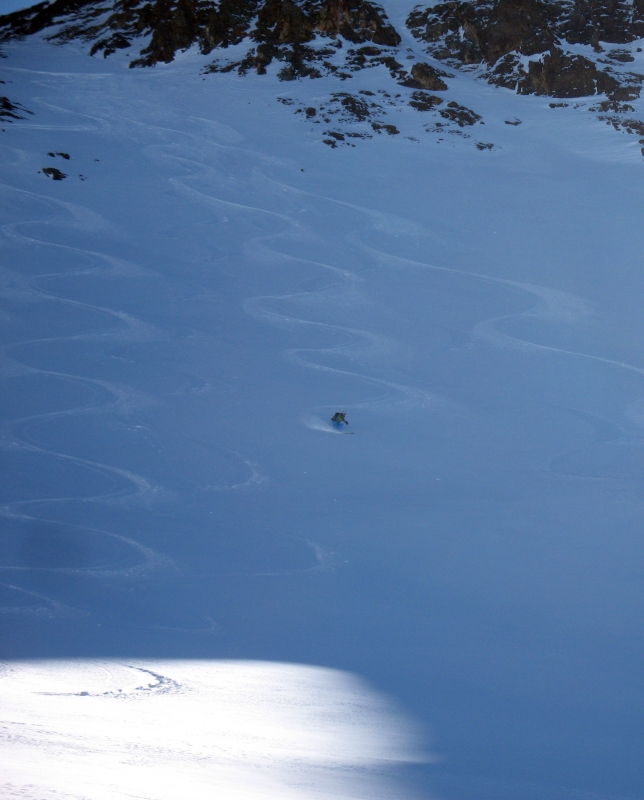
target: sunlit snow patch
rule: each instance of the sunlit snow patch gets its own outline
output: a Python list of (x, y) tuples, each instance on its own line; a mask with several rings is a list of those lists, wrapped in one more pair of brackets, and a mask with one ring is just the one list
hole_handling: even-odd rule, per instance
[(263, 799), (390, 798), (401, 797), (401, 786), (395, 787), (385, 771), (401, 763), (427, 760), (413, 727), (388, 702), (351, 674), (309, 666), (254, 662), (192, 661), (49, 661), (8, 663), (0, 666), (0, 699), (2, 721), (0, 737), (0, 795), (27, 800), (118, 800), (131, 797), (140, 800)]

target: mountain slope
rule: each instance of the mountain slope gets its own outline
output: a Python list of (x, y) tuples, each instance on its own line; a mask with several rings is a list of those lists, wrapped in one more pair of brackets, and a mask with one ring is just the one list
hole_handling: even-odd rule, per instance
[[(643, 100), (539, 95), (489, 83), (496, 62), (448, 60), (406, 26), (412, 6), (391, 3), (378, 15), (401, 36), (396, 46), (318, 34), (297, 46), (334, 52), (306, 62), (314, 72), (298, 79), (276, 55), (263, 72), (242, 62), (262, 44), (250, 36), (203, 54), (198, 43), (149, 68), (129, 68), (151, 41), (152, 29), (106, 57), (89, 51), (100, 38), (49, 39), (74, 22), (70, 16), (27, 36), (14, 25), (3, 46), (4, 94), (23, 110), (0, 130), (1, 272), (0, 628), (6, 676), (16, 659), (91, 659), (91, 685), (74, 679), (69, 690), (26, 684), (24, 708), (74, 709), (64, 730), (107, 733), (95, 720), (113, 713), (114, 728), (158, 708), (158, 743), (183, 741), (177, 722), (200, 695), (129, 674), (132, 692), (160, 689), (150, 707), (142, 697), (99, 696), (105, 663), (176, 666), (179, 683), (186, 662), (247, 661), (348, 671), (363, 677), (432, 733), (433, 764), (389, 764), (400, 782), (394, 795), (466, 800), (637, 798), (643, 779), (639, 739), (641, 682), (644, 365), (641, 117)], [(36, 800), (71, 792), (63, 780), (70, 748), (26, 711), (0, 745), (10, 770), (19, 723), (29, 726), (29, 741), (50, 742), (44, 763), (65, 765), (37, 788), (11, 772), (3, 792)], [(170, 776), (173, 753), (146, 742), (129, 754), (112, 738), (120, 762), (92, 750), (104, 769), (93, 800), (124, 785), (147, 800), (165, 799), (177, 787), (129, 780), (129, 768), (151, 756)], [(643, 71), (639, 40), (615, 45), (635, 60), (604, 64), (612, 47), (559, 40), (554, 47), (615, 71)], [(182, 752), (183, 794), (211, 791), (200, 743)], [(319, 787), (283, 749), (292, 796), (314, 797)], [(317, 718), (334, 730), (337, 704), (312, 688)], [(274, 705), (288, 711), (296, 688), (282, 681)], [(339, 435), (329, 422), (345, 411), (351, 435)], [(527, 76), (541, 54), (517, 51)], [(252, 762), (264, 776), (272, 770), (263, 754)], [(197, 730), (211, 730), (218, 720), (204, 716)], [(93, 786), (85, 772), (73, 786)], [(368, 797), (388, 794), (379, 782)], [(123, 737), (136, 748), (136, 729)]]
[[(494, 85), (522, 93), (569, 100), (603, 94), (607, 98), (593, 107), (601, 120), (618, 131), (643, 138), (644, 124), (629, 102), (638, 98), (644, 76), (637, 68), (644, 25), (643, 11), (637, 3), (607, 2), (593, 4), (552, 0), (503, 0), (451, 3), (415, 8), (401, 20), (407, 41), (410, 35), (424, 46), (425, 54), (411, 66), (413, 48), (401, 44), (401, 37), (382, 8), (364, 0), (329, 0), (314, 2), (282, 0), (213, 3), (194, 0), (104, 3), (57, 0), (0, 18), (0, 29), (5, 42), (43, 32), (51, 42), (83, 41), (92, 55), (109, 56), (120, 50), (127, 51), (130, 66), (139, 67), (171, 62), (177, 54), (195, 45), (203, 55), (217, 55), (214, 60), (202, 66), (204, 72), (264, 73), (275, 62), (279, 79), (285, 81), (333, 75), (343, 83), (361, 70), (384, 66), (390, 75), (378, 84), (385, 104), (361, 98), (344, 88), (331, 93), (321, 106), (298, 106), (296, 112), (317, 123), (339, 119), (345, 124), (326, 131), (322, 140), (331, 147), (377, 133), (399, 134), (395, 121), (388, 119), (388, 108), (407, 104), (431, 118), (429, 129), (439, 133), (455, 128), (466, 129), (480, 121), (477, 112), (435, 92), (448, 92), (450, 74), (439, 65), (470, 71)], [(350, 124), (370, 119), (370, 131)], [(495, 143), (479, 141), (477, 147), (490, 149)], [(398, 87), (416, 91), (401, 92)]]

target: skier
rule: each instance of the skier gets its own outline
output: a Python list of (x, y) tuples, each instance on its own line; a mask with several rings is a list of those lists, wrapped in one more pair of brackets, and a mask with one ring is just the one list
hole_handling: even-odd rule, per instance
[(337, 428), (342, 428), (343, 424), (348, 425), (348, 423), (345, 417), (347, 412), (336, 412), (331, 419), (332, 424)]

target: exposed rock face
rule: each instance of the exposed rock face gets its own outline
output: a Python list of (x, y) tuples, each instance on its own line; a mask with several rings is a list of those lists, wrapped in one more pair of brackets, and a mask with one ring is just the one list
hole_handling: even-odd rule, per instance
[[(374, 138), (374, 134), (400, 135), (400, 131), (395, 125), (386, 122), (386, 107), (399, 107), (398, 99), (400, 95), (393, 96), (384, 90), (379, 90), (375, 93), (369, 90), (361, 90), (356, 94), (341, 92), (332, 93), (328, 100), (322, 103), (319, 108), (301, 106), (295, 109), (295, 113), (316, 124), (332, 124), (336, 128), (324, 130), (322, 142), (333, 149), (343, 146), (354, 147), (357, 140)], [(279, 98), (279, 102), (289, 106), (296, 103), (290, 98)]]
[(559, 19), (558, 31), (561, 37), (570, 44), (589, 44), (597, 48), (600, 41), (610, 43), (625, 44), (644, 37), (644, 1), (636, 0), (631, 3), (623, 0), (577, 0), (572, 3), (562, 4), (562, 13)]
[[(602, 52), (601, 43), (627, 44), (644, 36), (644, 0), (571, 0), (456, 0), (424, 9), (417, 6), (406, 21), (413, 35), (428, 44), (427, 50), (432, 56), (453, 66), (486, 65), (486, 76), (491, 83), (515, 89), (522, 93), (534, 93), (560, 97), (576, 97), (606, 93), (617, 99), (637, 97), (637, 88), (644, 76), (615, 71), (612, 67), (599, 68), (594, 60), (564, 50), (566, 43), (592, 45), (596, 52)], [(628, 50), (616, 49), (609, 52), (609, 64), (629, 63), (633, 59)], [(529, 62), (526, 70), (521, 57), (543, 55), (541, 59)]]
[(442, 3), (424, 10), (416, 8), (410, 15), (406, 23), (415, 37), (431, 44), (430, 50), (435, 57), (441, 60), (450, 60), (463, 64), (476, 64), (483, 62), (492, 65), (503, 56), (511, 52), (517, 52), (523, 55), (533, 55), (548, 49), (554, 42), (554, 36), (549, 26), (547, 6), (537, 0), (497, 0), (497, 2), (454, 2)]
[(443, 103), (442, 98), (432, 95), (430, 95), (422, 91), (417, 91), (412, 93), (409, 105), (419, 111), (428, 111)]
[(0, 119), (9, 121), (14, 120), (20, 120), (25, 118), (21, 114), (27, 113), (31, 114), (34, 113), (25, 109), (18, 103), (14, 103), (4, 96), (0, 96)]
[(51, 167), (46, 167), (40, 171), (49, 178), (55, 181), (59, 181), (64, 180), (67, 176), (66, 174), (62, 173), (59, 169)]
[[(449, 92), (448, 79), (455, 76), (398, 48), (401, 40), (380, 6), (370, 0), (52, 0), (0, 18), (0, 40), (18, 38), (43, 31), (49, 40), (60, 43), (74, 39), (87, 42), (91, 54), (109, 55), (120, 49), (137, 47), (130, 67), (172, 62), (177, 52), (196, 45), (202, 54), (217, 53), (215, 58), (202, 72), (266, 73), (270, 64), (277, 65), (277, 76), (283, 81), (332, 75), (344, 82), (363, 69), (380, 69), (382, 78), (396, 84), (391, 94), (384, 89), (334, 92), (314, 106), (299, 101), (294, 111), (325, 137), (321, 140), (330, 147), (353, 146), (358, 140), (401, 133), (387, 118), (390, 110), (409, 106), (423, 115), (422, 130), (439, 137), (436, 142), (472, 139), (474, 128), (484, 122), (476, 112), (436, 93)], [(592, 110), (619, 132), (644, 137), (644, 123), (630, 116), (635, 110), (624, 102), (638, 97), (644, 76), (628, 70), (641, 48), (631, 43), (644, 38), (644, 0), (448, 0), (427, 8), (415, 7), (406, 24), (429, 56), (454, 68), (475, 70), (478, 77), (520, 93), (566, 98), (606, 95)], [(0, 98), (0, 118), (10, 121), (30, 112), (5, 98)], [(491, 143), (474, 142), (479, 151), (496, 149)], [(292, 98), (277, 98), (284, 106), (297, 104)], [(43, 173), (56, 181), (53, 167)], [(549, 103), (552, 108), (566, 107), (569, 103)], [(506, 124), (518, 126), (521, 120), (506, 120)], [(226, 48), (238, 46), (226, 59)], [(49, 153), (51, 157), (65, 157), (64, 153)]]
[(0, 18), (0, 26), (6, 38), (20, 37), (44, 30), (54, 25), (61, 26), (49, 36), (52, 40), (65, 41), (78, 38), (92, 43), (91, 54), (101, 52), (105, 55), (130, 46), (135, 38), (150, 35), (150, 41), (132, 65), (143, 66), (172, 61), (176, 52), (197, 44), (202, 52), (207, 54), (216, 48), (237, 44), (247, 37), (258, 45), (258, 67), (265, 67), (279, 52), (280, 47), (295, 48), (313, 40), (319, 35), (330, 37), (340, 36), (354, 43), (373, 42), (381, 45), (396, 46), (401, 38), (388, 21), (382, 9), (367, 0), (222, 0), (218, 3), (211, 0), (153, 0), (146, 2), (121, 0), (111, 3), (97, 3), (93, 0), (56, 0), (50, 4), (41, 3), (29, 9)]
[(445, 119), (456, 123), (460, 127), (471, 126), (482, 120), (481, 116), (477, 114), (472, 110), (460, 105), (454, 101), (450, 101), (444, 109), (439, 110), (439, 114)]
[(327, 0), (318, 11), (313, 11), (314, 26), (312, 30), (332, 36), (339, 35), (352, 42), (359, 43), (370, 41), (376, 44), (387, 46), (397, 46), (402, 40), (391, 24), (387, 22), (383, 11), (365, 0)]
[[(424, 62), (415, 63), (409, 75), (392, 53), (380, 49), (397, 47), (401, 40), (380, 7), (369, 0), (79, 0), (55, 0), (0, 18), (0, 32), (6, 38), (19, 37), (52, 28), (49, 38), (56, 41), (81, 39), (91, 43), (91, 54), (109, 55), (145, 36), (148, 40), (130, 66), (145, 66), (172, 61), (176, 52), (196, 44), (204, 55), (248, 40), (249, 50), (238, 61), (212, 64), (212, 71), (238, 70), (242, 74), (252, 69), (262, 74), (274, 60), (283, 63), (278, 75), (284, 80), (334, 73), (341, 79), (349, 78), (351, 71), (385, 64), (394, 80), (414, 90), (447, 91), (446, 74)], [(406, 22), (414, 36), (427, 44), (427, 53), (455, 67), (482, 66), (489, 82), (521, 92), (569, 98), (605, 93), (619, 101), (636, 98), (644, 76), (628, 72), (624, 66), (634, 60), (626, 45), (644, 35), (644, 0), (451, 0), (426, 8), (416, 7)], [(616, 45), (602, 59), (567, 51), (565, 45), (588, 44), (603, 54), (602, 42)], [(363, 47), (348, 51), (345, 67), (341, 70), (333, 59), (339, 46), (339, 38)]]
[(411, 69), (412, 81), (407, 82), (407, 85), (412, 85), (412, 88), (425, 89), (432, 91), (446, 91), (448, 87), (441, 77), (445, 75), (428, 64), (421, 62), (413, 65)]
[(618, 44), (625, 44), (644, 37), (644, 0), (635, 0), (631, 3), (623, 0), (536, 0), (467, 0), (439, 4), (424, 10), (417, 6), (406, 21), (415, 37), (437, 45), (443, 59), (453, 57), (464, 63), (477, 63), (484, 60), (489, 66), (506, 54), (514, 52), (529, 56), (548, 50), (560, 39), (570, 44), (587, 44), (597, 47), (600, 41)]
[(579, 55), (568, 56), (556, 47), (544, 56), (542, 61), (529, 61), (528, 75), (518, 84), (518, 90), (522, 93), (532, 93), (563, 98), (572, 98), (604, 93), (608, 94), (617, 88), (617, 81), (604, 71), (598, 70), (595, 63)]

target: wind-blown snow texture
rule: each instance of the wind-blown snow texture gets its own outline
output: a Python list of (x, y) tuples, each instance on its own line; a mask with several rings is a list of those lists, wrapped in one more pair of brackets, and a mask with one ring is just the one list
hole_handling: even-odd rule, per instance
[[(4, 658), (243, 659), (299, 663), (352, 671), (391, 696), (431, 732), (440, 763), (414, 768), (408, 779), (426, 796), (455, 800), (555, 800), (639, 797), (641, 791), (644, 418), (643, 230), (644, 169), (638, 143), (578, 107), (549, 107), (548, 100), (495, 88), (461, 72), (450, 80), (451, 97), (483, 117), (471, 138), (425, 131), (427, 117), (407, 105), (391, 107), (388, 121), (402, 131), (332, 149), (296, 108), (319, 107), (333, 91), (378, 91), (389, 72), (379, 65), (341, 84), (333, 77), (285, 84), (268, 75), (200, 74), (208, 59), (191, 51), (150, 70), (127, 69), (127, 53), (92, 60), (78, 43), (58, 48), (34, 39), (7, 46), (6, 95), (32, 112), (0, 132), (2, 163), (2, 540), (2, 650)], [(328, 419), (345, 410), (352, 436), (336, 435)], [(409, 8), (389, 5), (388, 15), (400, 33)], [(425, 54), (407, 32), (404, 43), (421, 61)], [(51, 181), (41, 169), (57, 168), (67, 179)]]

